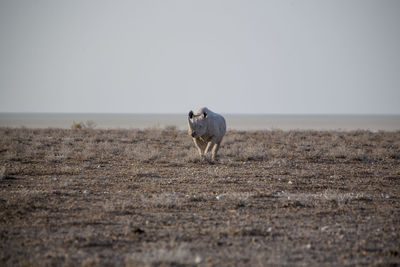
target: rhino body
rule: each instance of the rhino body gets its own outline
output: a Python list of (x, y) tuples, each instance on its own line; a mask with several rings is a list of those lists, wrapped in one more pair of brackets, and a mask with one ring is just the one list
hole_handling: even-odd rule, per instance
[(195, 115), (191, 110), (188, 115), (188, 131), (189, 135), (193, 138), (194, 143), (197, 148), (201, 158), (203, 158), (211, 152), (211, 156), (212, 160), (215, 160), (218, 151), (221, 143), (226, 131), (226, 122), (223, 116), (214, 112), (204, 106), (203, 108), (199, 109)]

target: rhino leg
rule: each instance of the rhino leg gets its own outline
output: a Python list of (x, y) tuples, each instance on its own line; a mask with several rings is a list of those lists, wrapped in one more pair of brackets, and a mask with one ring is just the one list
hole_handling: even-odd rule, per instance
[(200, 155), (202, 159), (203, 157), (204, 156), (206, 147), (206, 143), (196, 138), (193, 138), (193, 140), (197, 149)]
[(216, 160), (215, 159), (217, 155), (218, 149), (219, 151), (220, 143), (222, 142), (219, 142), (215, 144), (212, 150), (212, 160)]
[(211, 158), (213, 162), (215, 159), (216, 152), (218, 151), (219, 147), (219, 143), (218, 143), (213, 139), (211, 139), (208, 143), (206, 148), (205, 153), (207, 153), (211, 152)]
[(212, 149), (214, 147), (215, 143), (212, 139), (211, 141), (208, 142), (205, 150), (205, 154), (209, 153)]

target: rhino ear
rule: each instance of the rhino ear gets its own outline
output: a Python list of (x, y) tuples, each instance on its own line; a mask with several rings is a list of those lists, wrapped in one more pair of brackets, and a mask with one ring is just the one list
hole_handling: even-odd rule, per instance
[(193, 117), (193, 111), (191, 110), (188, 115), (191, 120)]
[(208, 114), (207, 113), (205, 110), (203, 113), (203, 118), (206, 118)]

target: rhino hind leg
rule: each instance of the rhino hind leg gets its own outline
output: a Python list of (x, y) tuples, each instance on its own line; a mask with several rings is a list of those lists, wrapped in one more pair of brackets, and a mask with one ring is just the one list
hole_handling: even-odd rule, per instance
[(212, 140), (210, 140), (207, 144), (205, 151), (205, 153), (209, 153), (214, 148), (215, 142)]
[(211, 160), (214, 161), (216, 159), (217, 155), (220, 145), (221, 141), (217, 142), (215, 140), (211, 140), (207, 145), (206, 152), (204, 153), (211, 153)]
[(220, 143), (222, 142), (219, 142), (215, 144), (212, 150), (212, 160), (215, 160), (217, 158), (217, 154), (220, 147)]

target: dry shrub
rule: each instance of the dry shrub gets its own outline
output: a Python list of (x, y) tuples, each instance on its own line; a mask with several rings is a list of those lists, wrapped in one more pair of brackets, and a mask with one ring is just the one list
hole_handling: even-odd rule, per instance
[(166, 264), (174, 266), (180, 266), (193, 265), (197, 264), (201, 262), (200, 258), (193, 253), (191, 251), (186, 243), (181, 243), (173, 246), (169, 245), (164, 245), (159, 247), (149, 248), (141, 252), (137, 252), (133, 253), (126, 257), (125, 262), (126, 266), (139, 266), (145, 264), (149, 264), (153, 266), (164, 265)]
[(266, 148), (262, 145), (253, 144), (247, 145), (248, 144), (235, 143), (226, 148), (222, 153), (228, 157), (230, 157), (237, 161), (262, 161), (267, 160), (267, 148)]
[(7, 171), (5, 166), (2, 166), (0, 169), (0, 179), (3, 179), (7, 177)]
[(91, 129), (94, 129), (96, 127), (96, 123), (94, 121), (90, 120), (89, 120), (85, 122), (77, 122), (73, 121), (71, 127), (69, 127), (73, 130)]
[(263, 161), (268, 159), (267, 155), (269, 150), (268, 143), (265, 142), (266, 138), (258, 135), (251, 134), (247, 134), (244, 132), (233, 132), (227, 134), (222, 143), (220, 150), (221, 156), (225, 156), (233, 159), (237, 161)]
[(163, 193), (149, 195), (149, 197), (141, 200), (146, 204), (147, 207), (149, 205), (158, 208), (167, 208), (171, 209), (180, 207), (185, 199), (185, 195), (173, 192), (172, 193), (168, 192), (161, 192)]

